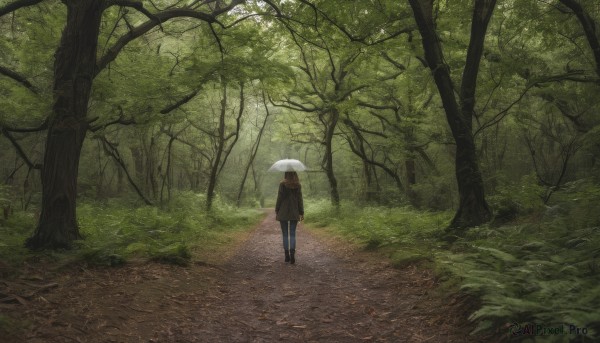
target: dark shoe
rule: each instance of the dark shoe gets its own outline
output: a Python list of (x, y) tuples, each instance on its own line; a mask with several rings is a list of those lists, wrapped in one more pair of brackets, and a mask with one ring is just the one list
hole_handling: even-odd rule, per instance
[(293, 264), (295, 263), (295, 249), (291, 249), (290, 252), (290, 263)]
[(289, 250), (285, 250), (285, 262), (290, 262), (290, 255)]

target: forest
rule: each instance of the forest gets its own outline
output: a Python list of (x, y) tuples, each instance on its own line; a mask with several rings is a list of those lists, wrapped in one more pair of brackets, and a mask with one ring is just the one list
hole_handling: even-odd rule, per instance
[[(600, 47), (600, 2), (589, 0), (0, 0), (0, 281), (0, 336), (34, 342), (42, 341), (39, 318), (26, 314), (42, 296), (59, 290), (61, 277), (129, 268), (201, 268), (224, 261), (274, 208), (281, 174), (267, 171), (275, 161), (288, 158), (302, 161), (309, 169), (299, 173), (306, 210), (306, 230), (315, 237), (353, 247), (401, 273), (412, 269), (431, 274), (433, 296), (457, 312), (469, 341), (579, 342), (600, 340)], [(297, 341), (347, 341), (316, 339), (306, 331)], [(90, 330), (82, 341), (104, 341)], [(296, 269), (302, 268), (301, 238)], [(426, 341), (415, 333), (410, 341)], [(455, 341), (438, 337), (432, 341)]]

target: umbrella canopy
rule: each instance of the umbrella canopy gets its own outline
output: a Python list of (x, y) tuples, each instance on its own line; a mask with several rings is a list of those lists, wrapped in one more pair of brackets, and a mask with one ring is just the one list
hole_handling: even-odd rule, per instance
[(306, 166), (301, 162), (299, 160), (293, 159), (284, 159), (276, 162), (267, 170), (271, 172), (276, 171), (284, 172), (289, 171), (303, 171), (307, 170)]

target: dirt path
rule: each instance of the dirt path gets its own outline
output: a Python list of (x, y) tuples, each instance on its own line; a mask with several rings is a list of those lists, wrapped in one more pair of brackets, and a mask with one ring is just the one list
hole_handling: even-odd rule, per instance
[(467, 334), (464, 320), (453, 314), (454, 309), (429, 294), (435, 286), (430, 273), (413, 267), (397, 270), (376, 259), (374, 255), (351, 248), (331, 238), (317, 237), (300, 226), (297, 233), (297, 264), (284, 264), (279, 225), (271, 213), (224, 265), (217, 266), (195, 265), (187, 268), (160, 264), (129, 265), (121, 268), (81, 270), (55, 275), (46, 274), (30, 276), (40, 282), (54, 281), (58, 286), (37, 295), (34, 300), (0, 309), (21, 317), (20, 325), (27, 329), (19, 337), (1, 338), (8, 342), (268, 342), (280, 341), (303, 342), (474, 342)]

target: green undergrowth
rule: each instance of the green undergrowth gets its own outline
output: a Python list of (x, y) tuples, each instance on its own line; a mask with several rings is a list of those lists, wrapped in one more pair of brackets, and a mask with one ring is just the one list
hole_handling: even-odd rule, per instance
[[(600, 326), (600, 227), (594, 227), (573, 229), (567, 222), (553, 221), (539, 223), (508, 225), (497, 228), (482, 227), (471, 229), (465, 238), (455, 243), (452, 250), (438, 252), (435, 258), (441, 269), (459, 281), (460, 290), (480, 298), (482, 306), (469, 317), (478, 324), (476, 332), (490, 332), (514, 323), (540, 325), (544, 327), (562, 327), (566, 333), (570, 327), (586, 328), (588, 338), (597, 340)], [(538, 341), (570, 342), (576, 335), (538, 337)]]
[(561, 191), (556, 193), (552, 202), (542, 207), (542, 211), (533, 211), (501, 226), (490, 225), (470, 229), (463, 238), (454, 243), (451, 250), (437, 252), (436, 259), (441, 269), (458, 280), (461, 290), (478, 297), (483, 305), (469, 318), (478, 323), (477, 332), (490, 332), (517, 323), (524, 329), (526, 324), (539, 326), (541, 331), (545, 328), (560, 328), (564, 334), (553, 334), (542, 336), (520, 336), (536, 342), (599, 341), (600, 334), (600, 188), (592, 183), (584, 181), (566, 184)]
[[(600, 205), (600, 188), (588, 183), (580, 183), (567, 186), (553, 196), (553, 202), (547, 205), (537, 204), (534, 198), (517, 192), (507, 193), (510, 199), (494, 198), (519, 209), (519, 215), (507, 222), (490, 224), (470, 229), (452, 244), (444, 242), (444, 229), (453, 213), (436, 213), (419, 211), (411, 208), (360, 207), (345, 202), (337, 212), (324, 200), (309, 204), (306, 210), (308, 223), (316, 230), (320, 228), (332, 231), (362, 245), (366, 249), (375, 249), (388, 255), (394, 264), (400, 266), (417, 261), (429, 261), (442, 283), (443, 292), (459, 292), (468, 294), (477, 299), (478, 308), (468, 317), (476, 326), (474, 334), (489, 335), (510, 340), (530, 342), (565, 342), (598, 341), (600, 337)], [(520, 324), (521, 334), (512, 336), (510, 329), (517, 333)], [(527, 327), (533, 327), (535, 332), (527, 332)]]
[(111, 266), (123, 264), (128, 260), (135, 259), (150, 260), (185, 265), (198, 256), (208, 251), (217, 251), (232, 242), (236, 234), (253, 227), (264, 214), (254, 209), (239, 209), (220, 201), (215, 201), (212, 212), (204, 211), (205, 196), (197, 194), (186, 193), (180, 195), (163, 209), (152, 206), (134, 207), (120, 200), (110, 200), (102, 203), (92, 202), (81, 203), (78, 207), (78, 221), (83, 239), (74, 243), (74, 249), (66, 251), (48, 251), (35, 253), (23, 248), (24, 240), (33, 233), (36, 222), (30, 213), (17, 212), (0, 226), (0, 261), (4, 261), (5, 267), (17, 266), (27, 260), (43, 258), (49, 259), (57, 265), (68, 265), (74, 263)]
[(32, 257), (34, 254), (28, 251), (24, 246), (25, 239), (31, 235), (35, 227), (36, 221), (33, 213), (19, 211), (15, 211), (6, 219), (0, 219), (0, 277), (6, 276), (12, 274), (28, 258)]
[(344, 201), (338, 210), (331, 206), (328, 201), (322, 200), (308, 203), (306, 208), (307, 218), (307, 223), (314, 227), (326, 227), (369, 250), (378, 250), (387, 254), (396, 266), (401, 266), (408, 263), (434, 261), (434, 251), (443, 247), (446, 243), (438, 239), (443, 233), (444, 229), (452, 214), (448, 212), (429, 212), (419, 211), (409, 207), (390, 208), (386, 207), (360, 207)]

